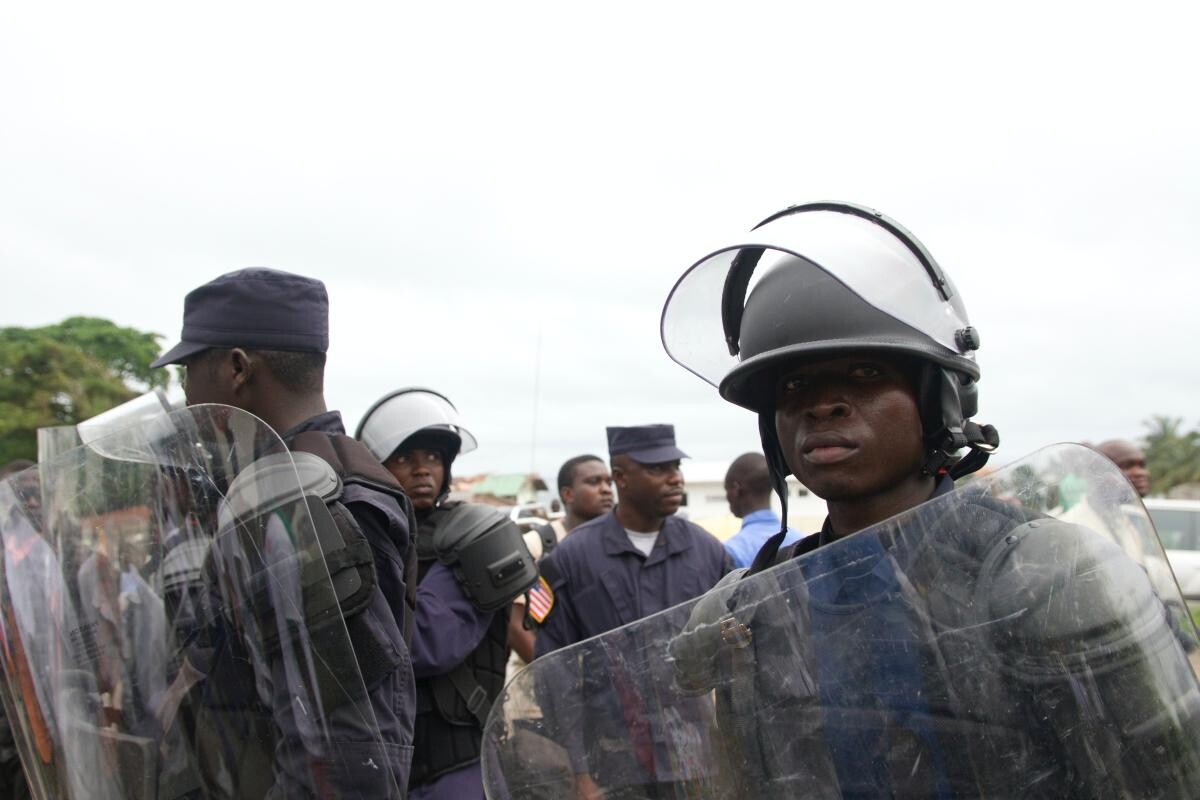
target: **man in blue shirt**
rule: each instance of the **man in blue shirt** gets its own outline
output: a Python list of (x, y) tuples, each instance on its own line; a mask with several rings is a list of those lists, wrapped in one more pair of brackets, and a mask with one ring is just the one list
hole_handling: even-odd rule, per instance
[[(781, 520), (771, 507), (772, 484), (766, 458), (761, 453), (749, 452), (740, 456), (731, 463), (724, 480), (724, 486), (731, 513), (743, 520), (740, 531), (724, 543), (736, 567), (749, 567), (758, 551), (766, 540), (781, 530)], [(783, 546), (790, 545), (800, 538), (799, 533), (789, 527)]]
[(613, 477), (618, 487), (619, 503), (613, 510), (579, 526), (543, 562), (543, 573), (554, 593), (554, 605), (539, 627), (535, 652), (539, 656), (690, 600), (708, 590), (730, 569), (729, 560), (712, 534), (676, 515), (682, 502), (684, 483), (679, 460), (687, 456), (676, 447), (673, 426), (667, 425), (607, 428)]

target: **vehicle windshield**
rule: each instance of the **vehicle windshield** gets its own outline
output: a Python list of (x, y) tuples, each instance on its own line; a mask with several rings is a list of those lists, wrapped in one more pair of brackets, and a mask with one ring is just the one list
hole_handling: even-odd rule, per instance
[(1148, 510), (1158, 532), (1164, 548), (1170, 550), (1200, 550), (1200, 509), (1173, 509), (1151, 508)]

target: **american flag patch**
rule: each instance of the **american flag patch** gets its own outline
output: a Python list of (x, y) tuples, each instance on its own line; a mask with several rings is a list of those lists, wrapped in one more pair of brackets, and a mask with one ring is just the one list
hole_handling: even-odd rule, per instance
[(544, 577), (539, 576), (538, 580), (527, 592), (527, 611), (530, 617), (538, 624), (542, 624), (554, 606), (554, 593)]

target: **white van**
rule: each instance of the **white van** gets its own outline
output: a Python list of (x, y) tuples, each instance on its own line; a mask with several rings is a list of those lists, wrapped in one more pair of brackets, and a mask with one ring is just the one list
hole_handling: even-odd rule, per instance
[(1142, 500), (1151, 517), (1184, 597), (1190, 601), (1200, 601), (1200, 500), (1173, 500), (1153, 498)]

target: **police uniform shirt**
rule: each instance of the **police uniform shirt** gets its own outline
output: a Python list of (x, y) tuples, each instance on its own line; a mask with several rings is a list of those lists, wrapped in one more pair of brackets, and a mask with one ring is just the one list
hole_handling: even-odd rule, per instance
[[(633, 543), (612, 511), (575, 529), (542, 563), (542, 571), (554, 594), (554, 603), (538, 630), (535, 651), (540, 656), (664, 610), (702, 595), (731, 569), (730, 558), (719, 541), (705, 530), (679, 517), (667, 517), (650, 554), (645, 556)], [(594, 688), (582, 687), (581, 707), (588, 710), (579, 718), (554, 710), (558, 697), (538, 696), (544, 710), (549, 703), (549, 716), (573, 720), (567, 728), (556, 732), (575, 773), (588, 772), (606, 788), (616, 775), (630, 775), (629, 764), (620, 766), (610, 759), (625, 760), (623, 744), (615, 754), (607, 752), (603, 741), (623, 742), (636, 735), (629, 730), (626, 718), (630, 714), (640, 720), (642, 738), (662, 736), (670, 726), (649, 708), (626, 707), (624, 702), (608, 696), (608, 703), (590, 695)], [(650, 781), (669, 781), (680, 778), (662, 751), (655, 756), (641, 755), (653, 759)], [(597, 664), (589, 678), (604, 688), (628, 679), (628, 672), (617, 666), (606, 670)], [(691, 723), (697, 716), (696, 710), (683, 703), (675, 710)], [(638, 750), (661, 750), (661, 744), (645, 743)], [(608, 788), (619, 789), (623, 780)], [(625, 665), (635, 673), (640, 667)]]
[(666, 519), (650, 555), (644, 555), (632, 544), (613, 510), (574, 529), (543, 562), (543, 571), (554, 594), (554, 604), (538, 631), (536, 652), (539, 656), (658, 612), (703, 594), (731, 569), (730, 559), (720, 542), (704, 529), (675, 515)]

